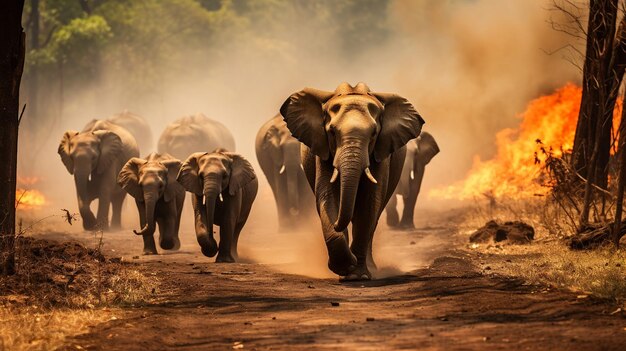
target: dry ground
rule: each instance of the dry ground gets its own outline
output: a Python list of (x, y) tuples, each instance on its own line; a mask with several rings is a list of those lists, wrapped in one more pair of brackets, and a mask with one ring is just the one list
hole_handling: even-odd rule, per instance
[[(477, 349), (514, 350), (536, 349), (601, 350), (622, 350), (626, 344), (626, 320), (621, 313), (613, 313), (616, 305), (587, 298), (582, 299), (575, 293), (528, 284), (521, 280), (486, 271), (480, 253), (467, 249), (463, 236), (456, 235), (454, 227), (446, 214), (427, 213), (416, 230), (409, 232), (392, 232), (382, 226), (377, 236), (375, 256), (381, 269), (377, 280), (364, 283), (340, 283), (325, 267), (323, 243), (313, 224), (311, 230), (298, 233), (276, 233), (263, 217), (253, 218), (243, 234), (241, 251), (246, 263), (217, 264), (201, 255), (191, 230), (182, 230), (183, 246), (179, 252), (152, 256), (137, 256), (141, 251), (141, 239), (126, 231), (105, 234), (104, 251), (106, 256), (122, 256), (124, 260), (135, 262), (158, 282), (152, 301), (115, 312), (115, 319), (94, 325), (87, 332), (69, 339), (61, 350), (227, 350), (231, 349), (280, 350), (344, 349), (349, 350), (421, 349), (470, 350)], [(82, 232), (47, 234), (47, 238), (93, 240)]]

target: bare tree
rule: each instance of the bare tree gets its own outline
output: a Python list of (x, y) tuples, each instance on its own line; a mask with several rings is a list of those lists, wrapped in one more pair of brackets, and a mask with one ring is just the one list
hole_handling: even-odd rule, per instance
[(19, 92), (24, 63), (25, 49), (25, 35), (21, 23), (24, 0), (6, 0), (3, 4), (0, 14), (0, 122), (2, 126), (0, 130), (0, 176), (0, 274), (14, 274), (15, 204), (17, 155), (17, 147), (19, 120)]

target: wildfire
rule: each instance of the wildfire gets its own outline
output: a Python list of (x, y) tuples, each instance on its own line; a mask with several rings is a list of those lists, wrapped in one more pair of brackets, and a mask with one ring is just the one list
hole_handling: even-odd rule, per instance
[[(496, 141), (497, 153), (493, 159), (484, 161), (475, 156), (472, 168), (465, 180), (450, 186), (431, 190), (429, 196), (433, 198), (454, 199), (469, 199), (486, 195), (495, 197), (524, 198), (546, 193), (547, 189), (538, 182), (541, 168), (536, 165), (535, 154), (538, 149), (537, 141), (540, 140), (546, 148), (552, 147), (554, 156), (560, 156), (563, 150), (572, 150), (582, 93), (582, 89), (574, 84), (569, 83), (550, 95), (540, 97), (530, 102), (525, 112), (519, 116), (522, 120), (521, 125), (516, 129), (506, 128), (496, 134)], [(543, 162), (545, 156), (538, 152), (537, 157)], [(619, 115), (619, 105), (613, 118)]]
[(17, 182), (19, 187), (16, 190), (16, 207), (19, 209), (24, 209), (29, 210), (38, 208), (46, 204), (46, 199), (42, 192), (38, 190), (31, 188), (38, 183), (40, 179), (36, 177), (19, 177)]

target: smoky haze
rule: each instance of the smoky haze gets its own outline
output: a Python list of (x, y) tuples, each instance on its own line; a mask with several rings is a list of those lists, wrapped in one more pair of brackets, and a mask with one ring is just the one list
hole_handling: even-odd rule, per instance
[[(104, 118), (125, 109), (140, 115), (150, 122), (155, 143), (166, 124), (181, 116), (200, 112), (225, 124), (235, 136), (238, 151), (253, 163), (260, 179), (260, 191), (252, 213), (251, 223), (259, 222), (260, 216), (275, 216), (273, 198), (254, 156), (254, 139), (259, 127), (276, 113), (281, 104), (290, 94), (307, 86), (332, 91), (342, 81), (351, 83), (366, 82), (373, 91), (394, 92), (409, 99), (426, 120), (425, 129), (437, 138), (441, 151), (428, 166), (418, 206), (428, 207), (426, 194), (430, 188), (462, 179), (471, 165), (474, 154), (486, 159), (494, 154), (494, 135), (500, 129), (518, 125), (517, 115), (530, 99), (571, 81), (578, 81), (579, 71), (560, 54), (547, 54), (575, 40), (553, 30), (548, 21), (555, 14), (549, 11), (551, 1), (501, 0), (398, 1), (364, 1), (356, 8), (344, 11), (359, 11), (368, 23), (340, 25), (339, 21), (351, 21), (350, 13), (337, 13), (336, 1), (319, 1), (307, 6), (299, 2), (286, 2), (264, 16), (233, 20), (245, 23), (245, 36), (237, 32), (239, 23), (227, 31), (214, 33), (205, 40), (179, 43), (180, 34), (174, 33), (166, 40), (132, 60), (107, 61), (107, 54), (92, 63), (97, 73), (87, 78), (69, 76), (61, 92), (57, 81), (49, 82), (43, 96), (63, 96), (62, 101), (49, 97), (50, 105), (39, 107), (53, 121), (47, 138), (29, 139), (28, 128), (39, 122), (31, 121), (24, 126), (20, 148), (20, 176), (42, 176), (41, 188), (49, 199), (51, 212), (63, 207), (77, 211), (73, 182), (56, 153), (61, 134), (68, 129), (80, 130), (91, 118)], [(134, 206), (127, 199), (124, 211), (133, 213), (131, 219), (124, 219), (126, 228), (136, 226)], [(159, 53), (159, 47), (172, 49), (164, 58)], [(324, 251), (322, 237), (313, 244)], [(36, 143), (45, 143), (37, 153)], [(305, 6), (316, 11), (313, 17)]]

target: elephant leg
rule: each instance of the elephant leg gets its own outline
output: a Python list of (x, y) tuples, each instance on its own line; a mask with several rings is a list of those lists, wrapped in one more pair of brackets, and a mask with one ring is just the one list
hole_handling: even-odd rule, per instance
[(394, 193), (394, 195), (392, 195), (385, 209), (387, 225), (392, 228), (398, 227), (400, 221), (399, 219), (399, 215), (397, 209), (397, 197)]
[(178, 219), (177, 215), (178, 213), (176, 201), (171, 201), (165, 204), (167, 207), (162, 216), (157, 217), (160, 231), (159, 243), (161, 248), (167, 250), (178, 250), (180, 247), (180, 242), (178, 236)]
[(371, 280), (371, 273), (368, 267), (368, 258), (371, 254), (372, 240), (375, 227), (375, 223), (368, 218), (364, 217), (359, 220), (353, 221), (352, 228), (353, 232), (353, 240), (350, 248), (357, 260), (356, 266), (345, 276), (344, 280), (348, 281), (359, 280)]
[(104, 231), (109, 231), (109, 212), (111, 204), (111, 193), (108, 191), (103, 191), (99, 198), (97, 217), (98, 228)]
[(143, 253), (141, 254), (146, 255), (154, 255), (158, 254), (153, 234), (145, 234), (143, 235), (142, 235), (144, 246)]
[(235, 227), (235, 228), (232, 239), (231, 248), (231, 256), (237, 261), (239, 260), (238, 251), (238, 242), (241, 231), (243, 228), (245, 224), (245, 222), (239, 222)]
[(418, 164), (415, 168), (414, 173), (414, 179), (410, 181), (409, 186), (409, 192), (403, 195), (404, 205), (402, 218), (400, 224), (401, 228), (413, 229), (415, 228), (414, 221), (414, 211), (416, 203), (420, 190), (422, 181), (424, 174), (425, 169), (425, 165)]
[(280, 178), (280, 175), (275, 175), (276, 187), (277, 190), (275, 194), (278, 214), (279, 228), (279, 232), (284, 232), (289, 230), (291, 225), (291, 220), (288, 208), (287, 189), (285, 180)]
[(121, 216), (122, 208), (125, 197), (125, 193), (119, 192), (112, 196), (111, 205), (112, 203), (112, 211), (111, 228), (115, 230), (121, 230)]
[(373, 271), (375, 272), (378, 268), (374, 260), (373, 255), (373, 234), (372, 237), (370, 240), (369, 248), (368, 249), (367, 263), (367, 267), (371, 273), (372, 270)]
[(162, 249), (167, 250), (171, 250), (175, 247), (175, 242), (172, 234), (174, 229), (175, 225), (174, 221), (169, 220), (162, 216), (156, 218), (159, 230), (159, 245)]
[(215, 263), (216, 262), (231, 263), (235, 262), (235, 258), (232, 255), (233, 234), (236, 226), (231, 219), (224, 218), (223, 222), (220, 226), (220, 239), (218, 252)]

